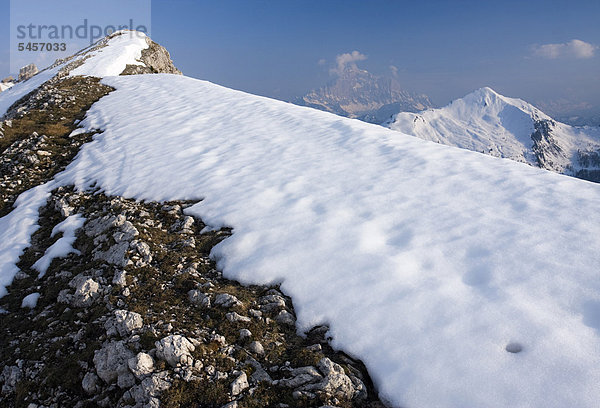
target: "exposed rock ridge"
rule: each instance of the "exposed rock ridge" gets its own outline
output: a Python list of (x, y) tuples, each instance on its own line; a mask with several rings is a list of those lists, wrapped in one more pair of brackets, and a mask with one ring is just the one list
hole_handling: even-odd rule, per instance
[[(96, 191), (77, 192), (70, 188), (58, 188), (40, 211), (40, 228), (19, 263), (20, 272), (5, 297), (0, 299), (0, 322), (4, 331), (0, 343), (0, 402), (1, 406), (74, 407), (96, 406), (107, 407), (265, 407), (270, 406), (319, 407), (327, 405), (341, 407), (381, 407), (364, 365), (329, 347), (326, 327), (314, 328), (304, 339), (296, 334), (294, 309), (291, 300), (276, 287), (244, 286), (223, 278), (208, 255), (211, 247), (232, 233), (227, 229), (205, 233), (202, 221), (184, 214), (189, 202), (142, 203), (104, 195)], [(53, 227), (72, 214), (81, 214), (87, 221), (77, 233), (76, 252), (54, 260), (42, 279), (32, 266), (58, 237), (50, 237)], [(23, 309), (22, 298), (35, 293), (37, 302)], [(95, 256), (100, 253), (112, 256)]]

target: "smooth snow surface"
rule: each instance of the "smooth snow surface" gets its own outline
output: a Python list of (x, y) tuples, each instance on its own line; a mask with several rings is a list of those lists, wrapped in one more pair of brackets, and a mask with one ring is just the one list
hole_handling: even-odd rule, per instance
[(75, 253), (79, 254), (79, 251), (73, 248), (72, 246), (76, 239), (76, 231), (83, 226), (85, 222), (85, 218), (78, 214), (66, 218), (66, 219), (54, 227), (51, 234), (51, 238), (55, 236), (59, 232), (63, 234), (59, 239), (46, 250), (45, 254), (32, 265), (32, 268), (39, 272), (38, 278), (43, 277), (51, 263), (56, 258), (65, 257), (71, 253)]
[(26, 296), (22, 301), (21, 307), (24, 308), (28, 308), (32, 309), (36, 307), (37, 303), (38, 300), (41, 294), (36, 292)]
[[(145, 75), (104, 79), (105, 83), (117, 89), (94, 105), (82, 125), (106, 130), (82, 148), (75, 161), (54, 182), (27, 192), (18, 200), (16, 210), (0, 220), (0, 243), (11, 237), (10, 249), (0, 249), (0, 277), (3, 283), (11, 280), (15, 259), (28, 243), (24, 238), (37, 222), (37, 207), (51, 188), (73, 182), (81, 189), (95, 182), (108, 193), (149, 200), (205, 199), (187, 210), (213, 226), (232, 226), (235, 233), (212, 251), (226, 276), (248, 283), (282, 283), (282, 289), (294, 299), (300, 331), (329, 322), (335, 345), (364, 361), (384, 399), (404, 408), (463, 407), (596, 407), (600, 397), (600, 240), (600, 186), (516, 163), (408, 137), (399, 138), (397, 132), (310, 109), (237, 92), (201, 81), (174, 75)], [(2, 231), (5, 225), (14, 229), (8, 235)]]
[(101, 48), (91, 53), (91, 57), (86, 60), (84, 64), (70, 72), (70, 76), (85, 75), (98, 77), (113, 76), (118, 76), (125, 69), (127, 65), (144, 65), (139, 61), (142, 50), (148, 48), (147, 38), (145, 34), (137, 31), (120, 31), (121, 34), (115, 33), (115, 36), (109, 40), (107, 46)]

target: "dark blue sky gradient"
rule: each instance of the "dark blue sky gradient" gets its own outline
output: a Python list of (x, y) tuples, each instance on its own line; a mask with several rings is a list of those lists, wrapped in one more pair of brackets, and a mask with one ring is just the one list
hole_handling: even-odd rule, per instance
[[(329, 70), (334, 64), (336, 55), (357, 50), (369, 58), (358, 65), (377, 74), (390, 75), (389, 65), (397, 66), (399, 80), (408, 90), (426, 93), (438, 104), (444, 104), (481, 86), (490, 86), (501, 93), (535, 102), (565, 99), (574, 102), (587, 102), (600, 107), (600, 49), (593, 58), (583, 59), (569, 58), (547, 59), (532, 55), (535, 44), (564, 43), (576, 38), (600, 46), (600, 1), (383, 1), (340, 1), (336, 0), (306, 1), (266, 1), (244, 0), (200, 1), (182, 0), (156, 1), (152, 1), (152, 38), (169, 49), (176, 64), (185, 74), (249, 92), (288, 100), (330, 80)], [(7, 71), (8, 45), (8, 0), (0, 0), (5, 12), (0, 21), (0, 42), (6, 45), (0, 49), (0, 74)], [(325, 64), (317, 63), (324, 58)]]

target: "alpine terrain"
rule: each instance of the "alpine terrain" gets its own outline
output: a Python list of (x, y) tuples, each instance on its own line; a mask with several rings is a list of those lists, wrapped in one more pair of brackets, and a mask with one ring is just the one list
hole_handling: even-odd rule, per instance
[(356, 118), (371, 123), (380, 124), (387, 120), (394, 114), (400, 111), (417, 112), (432, 106), (426, 95), (414, 94), (404, 90), (395, 79), (376, 76), (365, 70), (359, 69), (354, 65), (350, 65), (337, 75), (335, 79), (323, 87), (312, 91), (294, 102), (299, 105), (311, 107), (351, 118)]
[(385, 124), (392, 129), (423, 139), (525, 163), (552, 171), (600, 183), (600, 127), (575, 127), (556, 121), (532, 105), (519, 99), (510, 98), (500, 95), (490, 88), (482, 88), (462, 98), (454, 101), (446, 107), (426, 110), (418, 113), (401, 112)]
[[(180, 74), (166, 50), (141, 33), (122, 30), (0, 93), (0, 405), (10, 407), (427, 407), (596, 408), (600, 398), (600, 240), (600, 185), (512, 161), (433, 143), (379, 126), (234, 90)], [(576, 129), (563, 126), (521, 101), (504, 98), (486, 88), (440, 111), (429, 111), (410, 117), (453, 130), (474, 149), (565, 172), (595, 169), (575, 161), (577, 151), (585, 152)], [(357, 115), (401, 100), (391, 84), (358, 72), (359, 83), (382, 91), (376, 100), (363, 100), (352, 86), (325, 107)], [(594, 135), (589, 133), (589, 155), (591, 164)], [(459, 133), (462, 119), (471, 123)], [(453, 122), (440, 118), (451, 111)]]

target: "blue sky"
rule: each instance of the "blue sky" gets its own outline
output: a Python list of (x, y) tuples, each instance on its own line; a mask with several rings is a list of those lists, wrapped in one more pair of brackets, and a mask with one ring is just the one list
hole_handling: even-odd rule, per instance
[[(585, 102), (600, 108), (600, 50), (593, 48), (600, 45), (600, 1), (428, 1), (290, 1), (223, 0), (219, 1), (155, 0), (152, 4), (152, 38), (169, 49), (176, 64), (185, 74), (254, 93), (284, 99), (291, 99), (328, 81), (337, 55), (357, 50), (368, 58), (357, 65), (377, 74), (391, 75), (390, 65), (397, 67), (399, 80), (408, 90), (426, 93), (438, 104), (444, 104), (479, 87), (490, 86), (501, 93), (535, 102), (564, 100), (573, 103)], [(0, 22), (0, 72), (8, 72), (8, 13), (4, 13)], [(8, 10), (9, 0), (0, 0), (3, 9)], [(50, 2), (60, 7), (61, 1)], [(579, 39), (583, 44), (571, 42)]]

